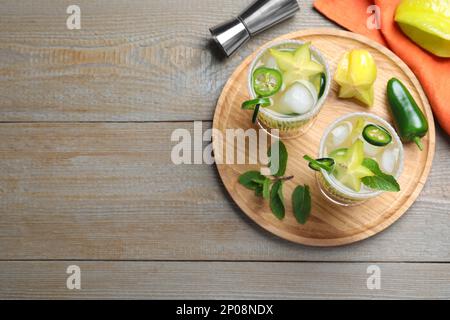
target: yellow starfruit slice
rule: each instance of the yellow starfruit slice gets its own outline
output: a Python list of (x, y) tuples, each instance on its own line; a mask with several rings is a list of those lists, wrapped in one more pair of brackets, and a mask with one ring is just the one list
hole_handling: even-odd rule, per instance
[(353, 190), (359, 192), (361, 188), (361, 179), (364, 177), (371, 176), (375, 175), (369, 169), (362, 165), (364, 158), (364, 145), (362, 140), (357, 139), (350, 148), (337, 150), (336, 154), (333, 158), (336, 164), (333, 173), (338, 180), (344, 185)]
[(283, 72), (283, 80), (286, 86), (289, 86), (297, 80), (306, 80), (310, 81), (315, 76), (325, 71), (325, 69), (323, 65), (313, 60), (311, 56), (310, 45), (312, 44), (309, 42), (300, 46), (294, 51), (286, 51), (274, 49), (269, 50), (270, 54), (274, 57), (278, 65)]
[(403, 0), (396, 9), (395, 20), (398, 24), (401, 30), (414, 42), (426, 50), (440, 57), (450, 57), (450, 0)]

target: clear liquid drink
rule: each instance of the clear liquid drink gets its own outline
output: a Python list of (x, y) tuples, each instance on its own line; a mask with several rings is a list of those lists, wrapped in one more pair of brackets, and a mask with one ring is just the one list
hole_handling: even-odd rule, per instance
[[(324, 196), (333, 203), (349, 206), (358, 204), (368, 199), (376, 197), (384, 191), (374, 190), (361, 183), (361, 179), (364, 175), (365, 169), (356, 167), (348, 168), (353, 165), (349, 162), (358, 163), (354, 159), (368, 158), (376, 161), (381, 171), (396, 178), (400, 177), (403, 167), (403, 147), (399, 137), (393, 127), (383, 119), (375, 115), (367, 113), (351, 113), (340, 118), (333, 122), (325, 131), (321, 140), (319, 154), (319, 158), (333, 158), (337, 162), (334, 168), (330, 173), (323, 170), (317, 173), (317, 177), (320, 188)], [(368, 142), (368, 138), (364, 136), (363, 131), (368, 125), (386, 130), (391, 139), (387, 144), (378, 146)], [(348, 155), (349, 150), (355, 154)]]
[[(269, 46), (261, 50), (250, 65), (248, 76), (248, 88), (252, 98), (260, 97), (257, 87), (263, 85), (267, 77), (267, 72), (272, 72), (273, 82), (281, 81), (281, 87), (273, 94), (268, 96), (271, 102), (269, 106), (260, 109), (258, 116), (258, 121), (261, 126), (267, 129), (278, 129), (281, 134), (294, 135), (306, 132), (310, 123), (318, 114), (326, 99), (330, 89), (330, 75), (329, 68), (323, 55), (309, 43), (291, 40), (287, 40)], [(262, 70), (266, 72), (258, 72)]]

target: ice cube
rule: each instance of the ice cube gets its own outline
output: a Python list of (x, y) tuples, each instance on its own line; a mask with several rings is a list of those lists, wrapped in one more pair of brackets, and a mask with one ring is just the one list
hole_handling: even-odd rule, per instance
[(311, 92), (316, 89), (308, 87), (309, 82), (305, 83), (299, 81), (293, 83), (284, 93), (281, 98), (279, 102), (280, 104), (279, 109), (282, 113), (287, 114), (293, 113), (302, 114), (309, 112), (314, 106), (317, 102), (315, 92)]
[(347, 139), (352, 131), (352, 125), (351, 123), (346, 121), (335, 128), (330, 132), (332, 145), (335, 148), (341, 146)]
[(398, 160), (399, 154), (399, 149), (395, 147), (390, 147), (392, 148), (386, 148), (383, 153), (381, 157), (381, 167), (382, 171), (389, 174), (393, 174)]
[(364, 151), (365, 155), (367, 155), (371, 157), (376, 157), (382, 150), (382, 148), (377, 146), (375, 146), (371, 144), (366, 141), (364, 141)]

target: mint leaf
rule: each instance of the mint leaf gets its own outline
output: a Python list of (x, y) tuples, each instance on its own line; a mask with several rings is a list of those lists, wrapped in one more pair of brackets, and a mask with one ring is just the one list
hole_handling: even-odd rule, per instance
[[(269, 161), (269, 165), (272, 175), (277, 176), (279, 177), (284, 175), (285, 173), (287, 164), (288, 156), (287, 150), (284, 144), (280, 139), (278, 142), (276, 142), (269, 148), (268, 153)], [(278, 157), (276, 154), (272, 155), (272, 149), (275, 143), (278, 143), (279, 147), (278, 148)], [(272, 165), (278, 163), (278, 170), (274, 172), (277, 168), (272, 168)]]
[(361, 180), (363, 184), (372, 189), (377, 190), (396, 192), (400, 191), (400, 187), (394, 176), (383, 173), (379, 167), (378, 163), (374, 160), (369, 158), (365, 158), (362, 163), (362, 165), (369, 169), (369, 170), (376, 175), (362, 178)]
[(260, 177), (253, 179), (252, 180), (252, 181), (258, 184), (262, 185), (264, 183), (265, 179), (265, 178), (263, 175), (262, 178), (258, 178)]
[(265, 177), (258, 171), (248, 171), (240, 175), (238, 180), (240, 184), (251, 190), (257, 190), (258, 186), (262, 184), (258, 182), (260, 181), (264, 181)]
[(310, 215), (311, 209), (311, 197), (309, 188), (308, 184), (304, 186), (297, 186), (292, 195), (292, 203), (295, 219), (301, 224), (305, 224), (307, 220)]
[(377, 161), (374, 160), (370, 158), (364, 158), (362, 165), (367, 168), (371, 171), (376, 175), (382, 173), (381, 169), (380, 169), (378, 164)]
[(258, 185), (255, 190), (255, 195), (259, 197), (262, 197), (263, 195), (263, 185)]
[(396, 192), (400, 191), (400, 188), (397, 182), (393, 176), (387, 175), (383, 176), (379, 176), (375, 175), (376, 176), (365, 177), (361, 179), (362, 183), (366, 186), (372, 189), (377, 190)]
[(283, 185), (283, 180), (280, 180), (280, 187), (279, 187), (277, 192), (280, 199), (284, 207), (284, 198), (282, 189)]
[(281, 180), (277, 180), (272, 186), (270, 194), (270, 207), (275, 216), (280, 220), (284, 218), (285, 214), (285, 209), (282, 188), (283, 181)]
[(262, 195), (265, 199), (269, 199), (270, 197), (270, 186), (272, 182), (269, 178), (266, 177), (263, 183)]

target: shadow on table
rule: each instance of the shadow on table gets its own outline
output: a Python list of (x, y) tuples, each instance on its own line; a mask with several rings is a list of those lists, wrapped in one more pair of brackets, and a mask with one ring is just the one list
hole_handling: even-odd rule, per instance
[(223, 51), (221, 50), (213, 39), (208, 39), (205, 46), (205, 50), (206, 48), (212, 55), (217, 62), (225, 62), (227, 59), (227, 57)]

